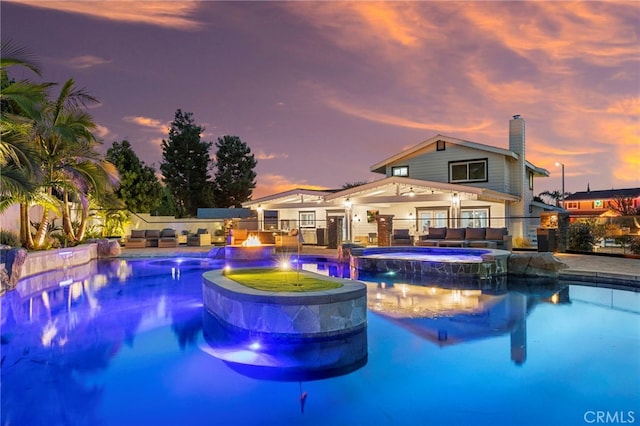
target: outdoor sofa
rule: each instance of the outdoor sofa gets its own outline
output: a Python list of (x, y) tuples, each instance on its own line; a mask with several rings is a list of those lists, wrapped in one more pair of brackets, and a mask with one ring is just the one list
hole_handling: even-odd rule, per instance
[(456, 247), (479, 247), (494, 248), (511, 251), (512, 247), (512, 236), (508, 234), (507, 228), (432, 228), (428, 228), (428, 234), (420, 236), (414, 245), (421, 246)]
[(158, 247), (161, 248), (178, 247), (178, 240), (177, 235), (175, 230), (170, 228), (164, 228), (160, 233), (160, 237), (158, 241)]
[(154, 247), (158, 247), (158, 243), (160, 238), (160, 230), (131, 230), (131, 234), (127, 238), (124, 245), (128, 248), (139, 248)]

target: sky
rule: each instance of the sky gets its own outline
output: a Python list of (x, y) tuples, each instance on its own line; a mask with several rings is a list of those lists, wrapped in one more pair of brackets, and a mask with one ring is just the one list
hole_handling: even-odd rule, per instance
[(439, 134), (508, 149), (508, 121), (518, 113), (526, 120), (527, 160), (551, 173), (551, 177), (537, 179), (534, 192), (561, 190), (561, 163), (565, 165), (565, 191), (570, 192), (640, 186), (640, 2), (475, 1), (353, 2), (290, 1), (284, 2), (152, 1), (2, 1), (0, 5), (0, 36), (26, 48), (42, 69), (41, 79), (26, 69), (10, 68), (12, 78), (62, 83), (71, 77), (101, 102), (91, 108), (105, 152), (116, 141), (128, 140), (139, 158), (157, 170), (162, 160), (161, 144), (177, 109), (192, 113), (196, 124), (205, 127), (202, 139), (214, 142), (223, 135), (238, 135), (257, 157), (255, 198), (295, 188), (339, 188), (346, 183), (377, 180), (385, 176), (370, 172), (370, 166)]

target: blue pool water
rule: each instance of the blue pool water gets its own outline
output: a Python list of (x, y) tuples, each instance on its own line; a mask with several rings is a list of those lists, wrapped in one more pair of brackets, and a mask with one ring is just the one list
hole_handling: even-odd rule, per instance
[[(640, 423), (640, 292), (535, 281), (494, 280), (436, 283), (412, 283), (412, 279), (393, 276), (358, 277), (367, 282), (369, 311), (367, 333), (340, 341), (297, 345), (293, 342), (279, 352), (277, 342), (258, 342), (250, 335), (234, 335), (202, 311), (201, 273), (220, 266), (205, 259), (102, 260), (70, 271), (60, 271), (22, 281), (18, 289), (1, 298), (1, 425), (535, 425), (584, 425), (607, 419), (623, 423)], [(367, 346), (367, 357), (324, 371), (324, 361), (363, 343)], [(302, 265), (305, 269), (342, 277), (350, 273), (342, 266), (319, 262)], [(303, 360), (310, 369), (278, 369), (285, 353)], [(255, 365), (258, 355), (271, 363), (269, 368)]]

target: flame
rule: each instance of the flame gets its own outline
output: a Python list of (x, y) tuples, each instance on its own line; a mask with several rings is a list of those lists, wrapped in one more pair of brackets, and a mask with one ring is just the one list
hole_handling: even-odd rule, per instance
[(240, 245), (245, 246), (260, 246), (261, 244), (260, 240), (259, 240), (258, 236), (254, 235), (249, 235), (249, 237)]

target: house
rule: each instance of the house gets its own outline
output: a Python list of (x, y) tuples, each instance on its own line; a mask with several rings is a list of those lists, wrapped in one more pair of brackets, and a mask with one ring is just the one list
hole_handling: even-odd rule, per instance
[(564, 208), (570, 213), (571, 217), (598, 216), (617, 216), (621, 215), (616, 211), (618, 200), (623, 199), (628, 201), (628, 208), (633, 211), (640, 208), (640, 188), (601, 190), (591, 191), (588, 187), (587, 191), (579, 192), (574, 193), (565, 197), (564, 202)]
[(438, 134), (373, 165), (369, 170), (384, 175), (381, 179), (348, 189), (319, 191), (296, 189), (246, 202), (242, 206), (257, 210), (261, 228), (272, 227), (281, 229), (300, 228), (306, 243), (323, 243), (318, 240), (327, 238), (329, 244), (344, 240), (374, 243), (378, 234), (378, 218), (391, 219), (394, 229), (408, 229), (414, 238), (427, 232), (429, 227), (508, 227), (513, 236), (533, 236), (539, 222), (530, 218), (537, 218), (546, 205), (533, 201), (534, 178), (549, 176), (549, 172), (528, 162), (525, 157), (525, 120), (516, 114), (509, 124), (509, 150)]

